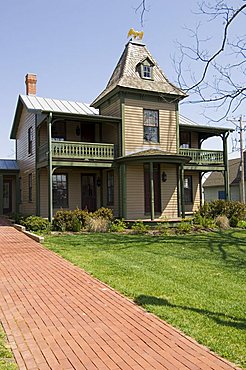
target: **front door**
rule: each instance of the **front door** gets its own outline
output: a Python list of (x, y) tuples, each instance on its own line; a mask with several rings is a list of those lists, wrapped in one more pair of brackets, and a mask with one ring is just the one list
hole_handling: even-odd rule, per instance
[(82, 174), (81, 177), (81, 187), (82, 193), (81, 197), (82, 199), (82, 203), (81, 208), (83, 209), (87, 209), (91, 212), (94, 212), (96, 209), (96, 191), (95, 178), (95, 174)]
[(6, 214), (11, 213), (12, 211), (12, 184), (11, 180), (4, 180), (3, 183), (3, 213)]

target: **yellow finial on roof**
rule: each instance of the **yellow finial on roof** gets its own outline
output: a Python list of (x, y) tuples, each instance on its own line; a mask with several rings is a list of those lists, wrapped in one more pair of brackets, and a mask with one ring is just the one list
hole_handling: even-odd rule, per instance
[(142, 40), (144, 33), (143, 31), (136, 31), (132, 28), (131, 28), (128, 33), (128, 37), (127, 35), (128, 38), (132, 36), (133, 36), (134, 39)]

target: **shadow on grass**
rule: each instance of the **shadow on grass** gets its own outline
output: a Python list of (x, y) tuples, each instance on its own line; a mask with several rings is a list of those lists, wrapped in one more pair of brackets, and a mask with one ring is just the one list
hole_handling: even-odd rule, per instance
[(176, 308), (181, 309), (185, 311), (191, 311), (206, 316), (210, 318), (220, 325), (227, 326), (242, 330), (246, 330), (246, 320), (243, 318), (238, 318), (233, 316), (227, 315), (222, 312), (214, 312), (207, 310), (193, 307), (178, 305), (170, 303), (167, 299), (164, 299), (152, 296), (144, 295), (140, 295), (134, 300), (136, 304), (145, 307), (148, 305), (157, 306), (164, 306), (172, 308)]

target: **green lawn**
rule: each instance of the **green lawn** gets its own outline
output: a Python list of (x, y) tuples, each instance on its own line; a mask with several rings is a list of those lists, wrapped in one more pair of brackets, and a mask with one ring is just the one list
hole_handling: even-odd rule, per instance
[(6, 336), (5, 335), (1, 325), (0, 326), (0, 370), (16, 370), (17, 368), (14, 361), (13, 356), (11, 352), (7, 346)]
[(246, 273), (246, 230), (231, 230), (223, 232), (178, 236), (164, 236), (105, 234), (85, 234), (49, 236), (45, 238), (45, 245), (51, 249), (132, 299), (147, 310), (152, 312), (194, 338), (219, 354), (241, 366), (246, 368), (246, 293), (245, 289)]

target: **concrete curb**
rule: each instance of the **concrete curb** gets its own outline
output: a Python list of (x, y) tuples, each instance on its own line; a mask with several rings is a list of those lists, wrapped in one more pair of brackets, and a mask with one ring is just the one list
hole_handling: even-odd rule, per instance
[(17, 224), (12, 225), (19, 231), (22, 232), (29, 237), (39, 243), (43, 243), (44, 241), (44, 237), (40, 236), (37, 235), (28, 231), (26, 231), (26, 228), (24, 226)]

